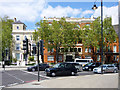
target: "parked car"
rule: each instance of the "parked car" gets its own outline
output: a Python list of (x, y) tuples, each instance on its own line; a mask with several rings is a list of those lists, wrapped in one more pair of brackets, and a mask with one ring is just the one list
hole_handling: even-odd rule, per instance
[(99, 62), (95, 62), (93, 63), (89, 63), (84, 66), (83, 65), (83, 70), (86, 71), (94, 71), (92, 70), (96, 67), (98, 67), (102, 64)]
[(115, 65), (118, 69), (119, 71), (119, 63), (113, 63), (113, 65)]
[(96, 73), (102, 73), (101, 71), (101, 67), (103, 67), (103, 73), (109, 72), (112, 72), (117, 73), (118, 71), (118, 69), (115, 65), (111, 64), (106, 64), (102, 65), (98, 67), (93, 69), (93, 72)]
[(85, 59), (75, 58), (74, 62), (76, 62), (82, 65), (83, 66), (89, 63), (93, 62), (93, 59)]
[(65, 63), (59, 63), (55, 64), (52, 68), (47, 68), (45, 71), (46, 75), (49, 76), (63, 75), (76, 75), (77, 73), (77, 69), (76, 69), (74, 64), (72, 63), (67, 63), (63, 62)]
[[(39, 66), (39, 70), (42, 71), (43, 71), (47, 68), (49, 68), (49, 64), (40, 63)], [(38, 65), (33, 65), (35, 66), (28, 67), (27, 70), (30, 71), (37, 71), (38, 69)]]
[(83, 71), (82, 66), (81, 64), (73, 62), (67, 62), (70, 63), (74, 64), (75, 68), (77, 68), (77, 70), (78, 72)]

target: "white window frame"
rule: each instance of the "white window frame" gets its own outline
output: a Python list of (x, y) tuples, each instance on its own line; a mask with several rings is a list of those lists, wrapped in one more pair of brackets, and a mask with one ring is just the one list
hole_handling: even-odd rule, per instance
[(47, 57), (47, 61), (54, 61), (54, 56), (52, 55), (48, 56)]
[(91, 53), (91, 48), (89, 48), (89, 53)]
[(117, 46), (115, 44), (113, 47), (113, 52), (116, 53), (117, 51)]
[(88, 48), (85, 48), (85, 52), (87, 53), (88, 52)]
[[(18, 59), (16, 60), (20, 60), (20, 53), (17, 53), (16, 52), (15, 57)], [(19, 55), (19, 58), (17, 58), (17, 54)]]
[(100, 61), (100, 55), (97, 55), (97, 61)]
[[(21, 35), (16, 35), (16, 41), (20, 41), (20, 36)], [(17, 40), (18, 38), (19, 40)]]
[(19, 30), (19, 26), (17, 26), (17, 30)]
[[(16, 44), (16, 47), (15, 46), (16, 50), (21, 50), (20, 49), (20, 45), (21, 44)], [(18, 46), (19, 48), (19, 49), (17, 49)]]
[(62, 61), (62, 55), (59, 55), (58, 60), (58, 61)]

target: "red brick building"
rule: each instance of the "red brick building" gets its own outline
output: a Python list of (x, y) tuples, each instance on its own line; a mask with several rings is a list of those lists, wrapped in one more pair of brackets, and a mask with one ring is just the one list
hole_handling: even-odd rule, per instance
[[(64, 48), (65, 47), (61, 47), (60, 50), (58, 60), (59, 58), (59, 62), (68, 61), (74, 60), (76, 58), (92, 58), (95, 60), (93, 61), (100, 62), (101, 60), (100, 53), (100, 49), (98, 52), (96, 48), (93, 49), (97, 52), (96, 53), (92, 53), (92, 49), (90, 48), (84, 48), (82, 42), (83, 41), (78, 41), (80, 42), (77, 42), (75, 49), (74, 47), (75, 52), (73, 52), (73, 48), (66, 50), (66, 52), (63, 52)], [(106, 52), (104, 54), (104, 62), (106, 63), (110, 62), (108, 63), (118, 62), (119, 60), (119, 43), (117, 38), (116, 41), (109, 46), (108, 50), (106, 50)], [(89, 25), (96, 19), (92, 18), (65, 18), (67, 22), (74, 22), (81, 28), (85, 25)], [(56, 59), (56, 55), (55, 51), (56, 52), (54, 48), (50, 53), (49, 49), (45, 48), (44, 53), (44, 62), (47, 63), (53, 63), (57, 61), (55, 61)], [(53, 20), (59, 21), (61, 19), (59, 18), (45, 18), (45, 16), (43, 20), (47, 20), (50, 23), (52, 23)]]

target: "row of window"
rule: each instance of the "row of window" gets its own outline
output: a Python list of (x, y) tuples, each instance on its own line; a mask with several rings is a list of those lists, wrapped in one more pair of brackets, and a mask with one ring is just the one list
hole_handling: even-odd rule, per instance
[[(20, 40), (20, 36), (18, 34), (16, 37), (16, 41), (19, 41)], [(24, 41), (27, 37), (28, 36), (24, 36)], [(30, 36), (31, 38), (32, 41), (32, 36)]]
[(82, 52), (82, 48), (69, 48), (71, 49), (65, 48), (60, 48), (60, 52)]
[[(113, 52), (116, 53), (117, 51), (117, 46), (115, 44), (113, 47)], [(110, 48), (110, 46), (107, 47), (109, 53), (111, 51)], [(100, 52), (100, 50), (101, 49), (97, 48), (97, 52)]]
[[(47, 61), (54, 61), (54, 56), (52, 55), (48, 56), (47, 57)], [(62, 61), (62, 55), (59, 55), (58, 60), (58, 61)]]

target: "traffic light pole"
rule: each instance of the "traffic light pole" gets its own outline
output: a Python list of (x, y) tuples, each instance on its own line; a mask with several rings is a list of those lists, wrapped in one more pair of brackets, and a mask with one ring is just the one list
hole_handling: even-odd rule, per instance
[(39, 77), (40, 79), (39, 74), (39, 42), (37, 43), (38, 51), (37, 55), (38, 67), (38, 83), (39, 81)]

